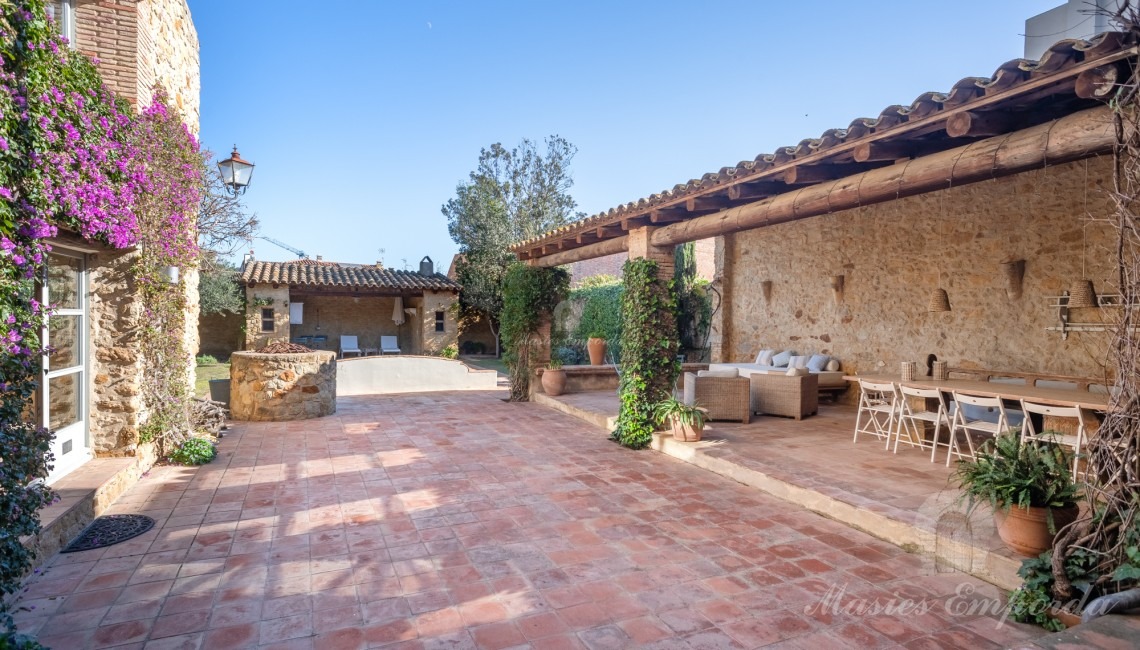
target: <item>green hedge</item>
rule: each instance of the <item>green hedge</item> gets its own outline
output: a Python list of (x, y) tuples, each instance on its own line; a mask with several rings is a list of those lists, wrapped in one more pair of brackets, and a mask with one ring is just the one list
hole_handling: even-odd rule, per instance
[(504, 347), (503, 358), (510, 371), (511, 401), (527, 401), (529, 394), (531, 356), (538, 342), (536, 335), (542, 322), (567, 295), (570, 275), (563, 268), (550, 268), (534, 267), (516, 263), (508, 269), (503, 282), (503, 309), (501, 315), (501, 337)]

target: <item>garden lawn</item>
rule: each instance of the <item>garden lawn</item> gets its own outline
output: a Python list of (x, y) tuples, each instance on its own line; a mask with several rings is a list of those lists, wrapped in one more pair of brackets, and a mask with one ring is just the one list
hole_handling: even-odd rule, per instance
[(230, 363), (218, 363), (207, 365), (198, 365), (196, 368), (196, 380), (195, 384), (194, 395), (200, 397), (209, 395), (209, 380), (216, 379), (228, 379), (230, 376)]

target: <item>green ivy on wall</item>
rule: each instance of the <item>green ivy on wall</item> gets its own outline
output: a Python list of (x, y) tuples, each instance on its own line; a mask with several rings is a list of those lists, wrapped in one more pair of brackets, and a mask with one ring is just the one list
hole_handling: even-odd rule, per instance
[(627, 261), (623, 273), (625, 287), (622, 303), (623, 328), (622, 335), (620, 395), (620, 410), (616, 428), (610, 438), (627, 448), (640, 449), (649, 445), (654, 431), (653, 405), (671, 395), (680, 369), (677, 359), (678, 342), (672, 282), (657, 279), (658, 264), (652, 260), (640, 258)]
[(503, 357), (510, 371), (511, 401), (524, 401), (528, 399), (532, 356), (539, 341), (537, 335), (540, 327), (568, 293), (569, 275), (565, 269), (534, 267), (517, 262), (508, 269), (503, 282), (503, 309), (501, 313), (501, 336), (504, 347)]

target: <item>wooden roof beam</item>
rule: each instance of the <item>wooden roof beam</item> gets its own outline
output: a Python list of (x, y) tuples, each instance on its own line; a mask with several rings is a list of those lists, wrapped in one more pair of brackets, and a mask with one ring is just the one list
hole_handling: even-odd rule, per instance
[(667, 209), (655, 209), (650, 211), (650, 222), (653, 224), (661, 224), (674, 223), (683, 220), (687, 214), (684, 210), (665, 208)]
[(1128, 77), (1124, 64), (1118, 62), (1085, 71), (1079, 74), (1075, 83), (1075, 94), (1082, 99), (1094, 99), (1103, 100), (1115, 90), (1117, 84), (1124, 82)]
[(989, 137), (1006, 133), (1014, 129), (1015, 125), (1008, 115), (995, 113), (985, 114), (970, 112), (962, 112), (950, 116), (946, 122), (946, 134), (951, 137)]
[(852, 164), (817, 164), (815, 165), (800, 165), (789, 169), (783, 173), (784, 182), (790, 185), (815, 183), (839, 179), (868, 169), (866, 165)]
[(627, 231), (646, 225), (649, 220), (649, 215), (644, 214), (642, 215), (634, 216), (621, 219), (621, 226), (622, 230)]
[(710, 196), (700, 196), (688, 198), (685, 203), (685, 209), (691, 213), (700, 213), (715, 212), (729, 207), (729, 202), (726, 197)]
[(731, 201), (736, 201), (757, 200), (780, 193), (788, 189), (786, 184), (774, 182), (752, 182), (733, 185), (728, 188), (728, 199)]
[(893, 161), (905, 158), (909, 158), (915, 155), (915, 149), (911, 144), (903, 142), (865, 142), (857, 145), (853, 151), (853, 159), (857, 162)]
[(595, 231), (596, 237), (600, 240), (622, 235), (622, 227), (614, 225), (616, 226), (598, 226)]

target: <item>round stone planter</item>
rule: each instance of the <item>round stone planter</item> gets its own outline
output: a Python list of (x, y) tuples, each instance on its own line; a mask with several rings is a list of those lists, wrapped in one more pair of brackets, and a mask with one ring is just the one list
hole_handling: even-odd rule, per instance
[(284, 354), (268, 354), (252, 352), (235, 352), (231, 357), (230, 406), (233, 419), (249, 421), (286, 421), (316, 418), (336, 413), (336, 354), (331, 351), (315, 351), (306, 353)]

